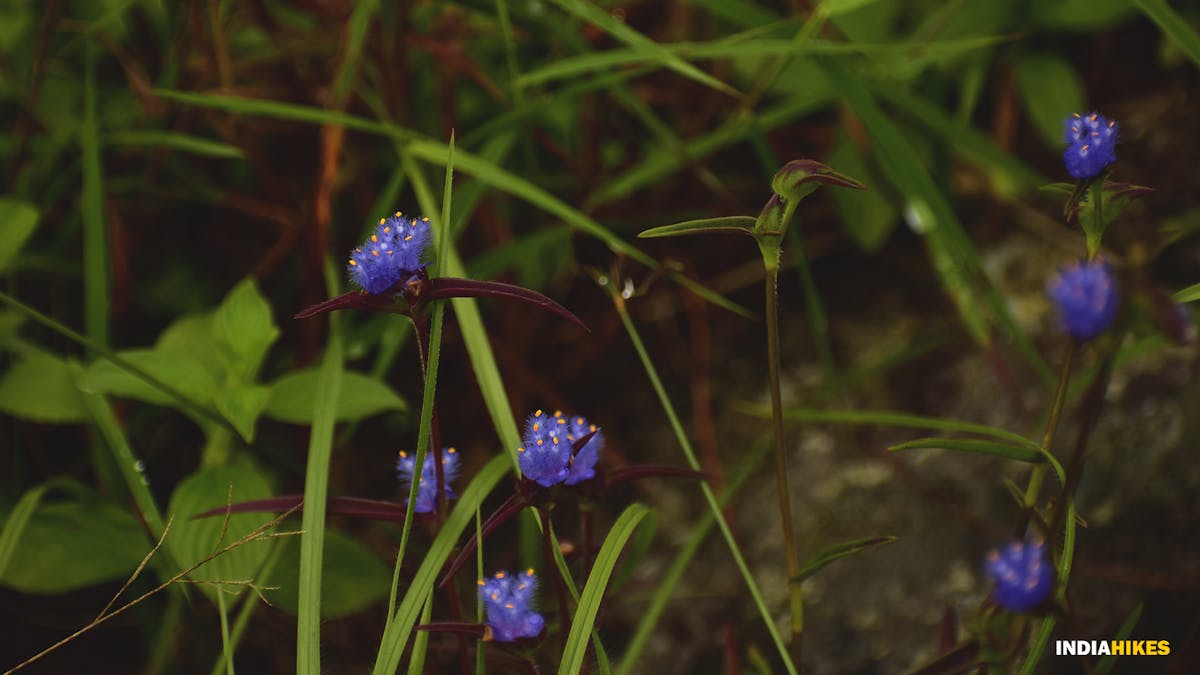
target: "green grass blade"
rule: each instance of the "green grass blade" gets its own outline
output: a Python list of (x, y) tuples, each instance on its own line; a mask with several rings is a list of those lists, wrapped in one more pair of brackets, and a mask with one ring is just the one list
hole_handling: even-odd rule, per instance
[(0, 292), (0, 301), (8, 305), (21, 314), (106, 359), (118, 367), (143, 380), (173, 399), (183, 408), (230, 431), (235, 431), (229, 422), (209, 407), (193, 400), (173, 386), (156, 377), (147, 371), (95, 341), (75, 331), (64, 324), (21, 302), (8, 294)]
[(234, 667), (227, 608), (224, 589), (219, 589), (217, 595), (218, 612), (219, 612), (222, 647), (222, 658), (225, 664), (225, 671), (226, 675), (234, 675)]
[[(657, 583), (652, 598), (643, 613), (622, 658), (616, 675), (631, 675), (637, 670), (639, 658), (650, 638), (658, 628), (658, 621), (679, 584), (684, 573), (709, 535), (716, 522), (711, 511), (704, 513), (692, 528), (688, 539)], [(736, 494), (752, 471), (758, 467), (773, 446), (768, 442), (759, 442), (743, 461), (731, 477), (720, 500), (720, 505), (723, 509)]]
[[(243, 114), (255, 115), (320, 124), (337, 124), (348, 128), (391, 138), (404, 144), (404, 151), (416, 158), (442, 167), (447, 160), (447, 146), (410, 130), (348, 114), (288, 103), (219, 95), (209, 95), (167, 90), (155, 90), (156, 94), (182, 103)], [(601, 240), (613, 251), (652, 268), (658, 268), (657, 261), (626, 242), (590, 217), (530, 182), (481, 157), (459, 150), (455, 159), (456, 169), (562, 219), (573, 227)], [(713, 304), (744, 316), (753, 316), (746, 309), (676, 272), (668, 272), (667, 277)]]
[(154, 149), (165, 148), (203, 157), (239, 159), (244, 159), (245, 154), (241, 148), (222, 142), (181, 133), (149, 130), (112, 132), (103, 136), (103, 142), (106, 146), (127, 147)]
[(1187, 21), (1181, 16), (1164, 0), (1132, 0), (1134, 4), (1149, 18), (1178, 46), (1200, 67), (1200, 37)]
[[(143, 462), (135, 456), (134, 452), (106, 398), (102, 395), (81, 392), (81, 396), (96, 427), (110, 448), (116, 465), (133, 499), (134, 503), (156, 540), (163, 534), (164, 522), (162, 515), (149, 488), (149, 484), (143, 472)], [(76, 367), (77, 374), (82, 375), (82, 369)]]
[(5, 521), (4, 528), (0, 535), (0, 578), (2, 578), (24, 531), (47, 489), (49, 485), (40, 485), (25, 492), (15, 505)]
[(588, 644), (587, 636), (592, 633), (598, 610), (616, 563), (627, 542), (649, 510), (641, 504), (633, 504), (626, 508), (610, 530), (598, 553), (584, 588), (571, 625), (558, 671), (559, 675), (573, 675), (581, 671)]
[(82, 166), (81, 212), (83, 223), (83, 254), (85, 321), (85, 333), (94, 342), (107, 348), (109, 342), (110, 275), (108, 254), (109, 249), (104, 210), (103, 175), (97, 117), (96, 48), (90, 41), (85, 45), (84, 108), (79, 140)]
[(1174, 301), (1181, 303), (1188, 303), (1200, 300), (1200, 283), (1198, 283), (1181, 290), (1174, 294)]
[[(230, 639), (234, 651), (245, 633), (255, 609), (260, 605), (259, 598), (256, 594), (246, 593), (242, 597), (240, 609), (232, 627)], [(255, 578), (255, 583), (260, 587), (264, 587), (270, 584), (272, 574), (281, 557), (284, 550), (284, 540), (274, 542), (271, 546), (271, 550)], [(220, 675), (224, 670), (225, 658), (223, 654), (217, 661), (211, 671), (211, 675)]]
[(732, 96), (741, 96), (738, 91), (660, 46), (657, 42), (643, 35), (622, 22), (614, 18), (607, 12), (584, 0), (552, 0), (559, 6), (580, 18), (597, 26), (618, 40), (662, 62), (664, 66), (691, 80)]
[[(991, 342), (988, 319), (981, 309), (986, 306), (1012, 338), (1017, 348), (1044, 381), (1051, 383), (1058, 380), (1013, 317), (1006, 301), (986, 280), (981, 259), (957, 218), (947, 198), (938, 188), (921, 160), (902, 133), (882, 111), (858, 76), (840, 64), (829, 60), (825, 65), (830, 77), (839, 83), (839, 93), (862, 121), (876, 147), (875, 155), (885, 175), (904, 197), (911, 220), (926, 240), (932, 261), (947, 291), (954, 300), (964, 327), (980, 345), (989, 346)], [(982, 279), (986, 288), (977, 288)]]
[(802, 565), (798, 575), (800, 579), (807, 579), (828, 565), (840, 559), (868, 549), (893, 543), (899, 539), (893, 536), (879, 536), (854, 540), (833, 546), (822, 551)]
[(639, 233), (637, 238), (653, 238), (681, 236), (699, 234), (744, 234), (753, 236), (753, 227), (756, 221), (754, 217), (742, 216), (729, 216), (688, 221), (650, 228)]
[[(805, 408), (786, 408), (783, 419), (811, 423), (886, 426), (908, 428), (973, 433), (987, 436), (1036, 449), (1038, 444), (1018, 434), (996, 427), (958, 420), (885, 411), (857, 410), (817, 410)], [(769, 418), (770, 410), (768, 406), (758, 405), (756, 406), (744, 406), (742, 409), (758, 417)]]
[[(303, 510), (300, 550), (297, 640), (297, 673), (303, 675), (320, 675), (320, 621), (321, 582), (326, 515), (325, 505), (328, 492), (328, 473), (332, 453), (337, 401), (340, 392), (342, 368), (342, 341), (335, 322), (331, 321), (330, 335), (321, 370), (310, 437), (305, 481), (304, 502), (308, 507)], [(336, 289), (331, 289), (331, 295), (336, 295)]]
[(1016, 445), (989, 440), (929, 437), (890, 446), (889, 451), (900, 451), (914, 449), (941, 449), (990, 455), (1012, 460), (1033, 463), (1039, 463), (1046, 460), (1044, 454), (1039, 450), (1023, 445)]
[[(430, 635), (428, 631), (417, 631), (415, 636), (408, 669), (408, 675), (421, 675), (424, 671)], [(430, 588), (421, 616), (421, 623), (428, 623), (431, 619), (432, 615), (433, 595), (434, 589)]]
[(361, 57), (362, 47), (375, 14), (378, 9), (378, 0), (360, 0), (354, 4), (354, 8), (348, 23), (348, 35), (344, 44), (345, 54), (334, 80), (333, 99), (339, 105), (344, 101), (351, 89)]
[[(1144, 607), (1144, 603), (1139, 603), (1124, 620), (1114, 636), (1111, 638), (1114, 640), (1121, 640), (1128, 639), (1136, 625), (1140, 620)], [(1110, 654), (1099, 659), (1091, 671), (1092, 675), (1107, 675), (1116, 664), (1117, 660), (1117, 656)]]
[(438, 534), (430, 546), (392, 620), (385, 630), (380, 646), (380, 650), (373, 671), (373, 675), (390, 675), (396, 672), (409, 638), (424, 606), (429, 593), (460, 536), (470, 523), (480, 505), (497, 484), (509, 471), (508, 459), (497, 455), (485, 465), (462, 493)]
[[(732, 531), (708, 482), (702, 481), (700, 486), (711, 513), (717, 521), (732, 556), (759, 612), (765, 626), (788, 672), (792, 675), (797, 675), (796, 667), (793, 663), (786, 645), (778, 631), (769, 608), (751, 573)], [(656, 369), (621, 298), (614, 295), (614, 303), (624, 326), (631, 340), (689, 464), (694, 470), (700, 470), (701, 466), (664, 387)]]

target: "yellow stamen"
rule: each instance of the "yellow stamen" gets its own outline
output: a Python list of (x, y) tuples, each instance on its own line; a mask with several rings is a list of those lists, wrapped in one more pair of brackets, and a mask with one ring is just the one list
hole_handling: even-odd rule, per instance
[(386, 222), (386, 218), (382, 218), (379, 220), (379, 224), (382, 225)]
[(357, 266), (357, 264), (355, 260), (351, 259), (350, 258), (349, 263), (352, 266)]
[(379, 242), (378, 241), (378, 238), (375, 234), (371, 235), (371, 241), (375, 243)]

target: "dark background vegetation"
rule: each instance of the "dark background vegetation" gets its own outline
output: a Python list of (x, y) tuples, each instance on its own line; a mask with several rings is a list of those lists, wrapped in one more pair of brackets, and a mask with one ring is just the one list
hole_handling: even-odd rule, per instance
[[(315, 364), (324, 344), (326, 322), (289, 317), (329, 294), (321, 266), (354, 246), (375, 219), (395, 209), (419, 213), (410, 170), (440, 187), (442, 166), (405, 154), (405, 143), (343, 123), (336, 113), (393, 124), (439, 144), (455, 133), (457, 147), (540, 188), (655, 258), (661, 269), (630, 260), (554, 211), (460, 165), (454, 188), (457, 246), (472, 277), (504, 280), (536, 288), (575, 311), (593, 329), (589, 335), (532, 308), (485, 300), (485, 320), (514, 412), (560, 408), (584, 413), (606, 429), (605, 467), (683, 461), (597, 273), (639, 290), (628, 304), (715, 481), (740, 465), (767, 425), (743, 408), (766, 401), (762, 324), (697, 298), (661, 272), (675, 269), (761, 317), (761, 265), (749, 239), (634, 239), (643, 228), (696, 218), (759, 212), (775, 171), (789, 158), (816, 158), (869, 184), (868, 194), (820, 192), (799, 209), (806, 261), (790, 241), (783, 286), (785, 388), (792, 405), (888, 409), (988, 422), (1036, 437), (1053, 389), (1021, 351), (1014, 324), (1053, 371), (1063, 345), (1041, 287), (1054, 268), (1082, 254), (1082, 239), (1060, 218), (1061, 196), (1036, 189), (1064, 179), (1057, 125), (1071, 111), (1099, 110), (1122, 124), (1115, 179), (1156, 187), (1109, 230), (1105, 253), (1126, 281), (1170, 293), (1195, 283), (1200, 269), (1199, 66), (1135, 6), (1122, 0), (828, 3), (736, 0), (598, 2), (603, 11), (657, 43), (714, 42), (745, 32), (743, 46), (791, 40), (816, 16), (820, 26), (790, 51), (693, 60), (732, 94), (663, 67), (653, 53), (557, 79), (530, 80), (552, 66), (626, 47), (621, 38), (552, 1), (383, 2), (356, 15), (354, 2), (324, 1), (180, 2), (4, 2), (0, 23), (0, 153), (7, 197), (36, 208), (39, 225), (2, 281), (3, 291), (118, 350), (148, 347), (179, 316), (210, 310), (248, 276), (267, 300), (281, 334), (258, 371), (264, 383)], [(810, 656), (815, 672), (900, 673), (936, 655), (987, 592), (978, 562), (1016, 519), (994, 459), (888, 456), (903, 431), (798, 426), (790, 430), (801, 538), (807, 552), (853, 537), (890, 534), (901, 542), (846, 562), (812, 590)], [(1155, 672), (1188, 672), (1199, 659), (1197, 527), (1195, 351), (1157, 333), (1150, 314), (1138, 315), (1112, 389), (1092, 481), (1081, 487), (1082, 528), (1076, 610), (1062, 636), (1107, 640), (1139, 600), (1147, 603), (1136, 637), (1172, 640), (1173, 657), (1153, 662)], [(415, 348), (400, 317), (347, 316), (347, 367), (381, 379), (410, 405), (338, 428), (330, 493), (396, 500), (395, 452), (414, 445), (421, 383)], [(730, 656), (750, 672), (770, 647), (719, 540), (699, 557), (645, 657), (645, 672), (721, 672)], [(29, 672), (206, 673), (221, 651), (216, 607), (197, 593), (169, 617), (164, 596), (64, 648)], [(27, 489), (53, 479), (74, 479), (104, 504), (135, 512), (93, 426), (30, 416), (11, 381), (3, 396), (0, 502), (6, 512)], [(72, 590), (0, 588), (0, 665), (9, 667), (87, 623), (121, 585), (129, 567)], [(658, 535), (642, 570), (606, 607), (598, 626), (618, 656), (665, 561), (702, 509), (693, 488), (647, 480), (608, 496), (598, 510), (603, 524), (635, 497), (659, 510)], [(210, 460), (212, 440), (186, 413), (118, 395), (110, 400), (164, 510), (179, 482)], [(360, 672), (375, 656), (398, 527), (335, 518), (331, 524), (374, 553), (386, 581), (352, 612), (324, 623), (322, 652), (327, 672)], [(843, 91), (865, 90), (950, 202), (971, 250), (956, 250), (912, 224), (913, 195), (888, 172), (875, 129)], [(464, 454), (464, 479), (500, 450), (453, 319), (448, 320), (439, 389), (443, 435)], [(226, 438), (224, 460), (252, 463), (277, 494), (302, 492), (308, 429), (264, 417), (252, 441)], [(772, 476), (763, 466), (731, 509), (755, 568), (783, 612)], [(294, 668), (295, 618), (282, 607), (257, 610), (236, 655), (241, 672), (286, 672)], [(17, 342), (89, 366), (96, 356), (63, 336), (4, 313), (0, 336), (8, 368), (25, 358)], [(220, 96), (284, 102), (315, 112), (308, 121), (224, 105)], [(489, 545), (496, 568), (518, 564), (511, 528)], [(979, 255), (984, 269), (957, 278), (936, 263)], [(453, 671), (452, 641), (435, 638), (429, 666)], [(1011, 324), (983, 300), (989, 287), (1006, 297)], [(1080, 661), (1048, 657), (1045, 672), (1080, 672)], [(1194, 28), (1200, 5), (1181, 1), (1174, 8)], [(104, 248), (98, 270), (84, 265), (90, 243)], [(805, 272), (820, 300), (806, 300)]]

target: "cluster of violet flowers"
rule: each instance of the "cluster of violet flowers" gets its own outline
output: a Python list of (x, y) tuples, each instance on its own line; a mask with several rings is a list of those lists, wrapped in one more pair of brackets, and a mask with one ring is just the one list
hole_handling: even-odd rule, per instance
[[(1058, 271), (1047, 284), (1047, 293), (1055, 308), (1061, 328), (1075, 341), (1086, 342), (1099, 336), (1113, 324), (1121, 305), (1115, 278), (1106, 262), (1098, 256), (1071, 264)], [(1044, 539), (1038, 538), (1024, 541), (1016, 540), (988, 554), (986, 568), (994, 584), (992, 599), (1000, 607), (1013, 612), (1027, 612), (1043, 606), (1055, 587), (1054, 570), (1048, 561)], [(1074, 113), (1064, 121), (1066, 147), (1063, 157), (1067, 172), (1079, 181), (1077, 192), (1082, 193), (1095, 181), (1103, 181), (1108, 167), (1115, 162), (1115, 146), (1119, 137), (1119, 124), (1095, 112), (1085, 114)], [(1101, 199), (1100, 189), (1092, 198)]]

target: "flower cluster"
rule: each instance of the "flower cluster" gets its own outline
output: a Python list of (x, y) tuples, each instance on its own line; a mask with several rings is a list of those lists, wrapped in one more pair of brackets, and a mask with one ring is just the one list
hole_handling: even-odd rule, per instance
[(352, 252), (348, 261), (348, 269), (351, 280), (363, 290), (376, 295), (384, 293), (397, 283), (406, 279), (421, 269), (421, 260), (432, 238), (431, 228), (427, 218), (404, 217), (398, 210), (392, 217), (381, 218), (373, 234), (359, 247)]
[(1023, 542), (1014, 540), (1002, 549), (990, 551), (987, 558), (987, 571), (995, 583), (993, 598), (998, 606), (1017, 613), (1027, 611), (1041, 604), (1049, 595), (1054, 585), (1054, 575), (1050, 564), (1045, 558), (1044, 541)]
[(1107, 264), (1100, 260), (1080, 262), (1064, 268), (1049, 281), (1047, 291), (1057, 309), (1061, 324), (1068, 333), (1079, 340), (1089, 340), (1100, 334), (1113, 322), (1120, 304), (1115, 281)]
[(1116, 122), (1093, 112), (1085, 116), (1075, 113), (1066, 119), (1064, 136), (1068, 146), (1064, 152), (1064, 162), (1069, 173), (1074, 177), (1081, 180), (1087, 180), (1099, 175), (1102, 170), (1115, 161), (1115, 146), (1118, 140), (1119, 128)]
[(544, 618), (533, 609), (533, 597), (537, 584), (533, 569), (529, 569), (524, 573), (516, 575), (509, 575), (502, 571), (495, 574), (492, 579), (478, 579), (479, 592), (485, 608), (487, 624), (491, 631), (492, 639), (499, 642), (510, 642), (520, 639), (537, 637), (542, 631), (545, 623)]
[[(436, 477), (436, 469), (432, 452), (425, 459), (419, 480), (414, 513), (429, 513), (435, 510), (437, 502)], [(448, 484), (458, 475), (459, 465), (459, 457), (454, 447), (442, 450), (443, 479), (447, 499), (457, 497)], [(397, 462), (397, 470), (407, 490), (411, 488), (415, 467), (416, 456), (401, 450)]]
[[(524, 446), (518, 449), (520, 467), (523, 475), (546, 488), (561, 483), (574, 485), (595, 476), (594, 468), (604, 441), (596, 426), (579, 416), (566, 417), (558, 410), (551, 417), (539, 409), (527, 419), (523, 440)], [(591, 433), (595, 433), (578, 452), (574, 452), (574, 444)]]

